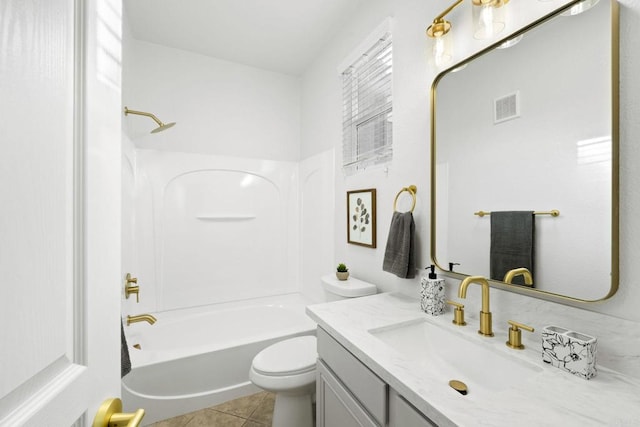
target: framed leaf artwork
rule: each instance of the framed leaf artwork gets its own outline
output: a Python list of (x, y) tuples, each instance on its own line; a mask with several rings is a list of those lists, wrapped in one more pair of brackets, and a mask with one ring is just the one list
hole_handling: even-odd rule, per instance
[(376, 248), (376, 189), (365, 189), (363, 190), (347, 191), (347, 239), (348, 243), (374, 248)]

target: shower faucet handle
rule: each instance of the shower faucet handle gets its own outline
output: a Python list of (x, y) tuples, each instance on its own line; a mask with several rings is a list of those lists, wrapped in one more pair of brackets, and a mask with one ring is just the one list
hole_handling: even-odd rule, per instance
[(139, 287), (137, 284), (137, 278), (132, 277), (130, 273), (127, 273), (126, 278), (125, 289), (125, 296), (127, 300), (131, 294), (135, 294), (136, 296), (136, 302), (139, 303)]

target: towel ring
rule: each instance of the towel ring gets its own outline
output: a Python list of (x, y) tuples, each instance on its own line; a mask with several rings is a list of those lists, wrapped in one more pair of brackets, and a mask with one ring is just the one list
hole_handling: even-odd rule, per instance
[(410, 211), (413, 212), (416, 204), (416, 198), (417, 188), (415, 185), (411, 185), (407, 187), (403, 187), (397, 194), (394, 200), (393, 207), (394, 212), (397, 211), (397, 201), (401, 193), (405, 192), (405, 191), (410, 193), (413, 199), (413, 203), (411, 208)]

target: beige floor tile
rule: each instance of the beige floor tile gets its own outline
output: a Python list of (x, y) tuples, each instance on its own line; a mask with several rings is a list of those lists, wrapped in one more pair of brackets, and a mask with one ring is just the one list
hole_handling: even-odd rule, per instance
[(193, 417), (195, 413), (191, 413), (161, 421), (152, 424), (148, 427), (184, 427)]
[(266, 394), (261, 392), (256, 394), (232, 400), (210, 408), (211, 409), (245, 418), (248, 418), (262, 402)]
[(273, 408), (275, 401), (275, 394), (267, 392), (262, 392), (251, 395), (226, 402), (219, 405), (199, 411), (194, 412), (152, 424), (150, 427), (207, 427), (211, 426), (220, 427), (270, 427), (272, 423)]
[(275, 394), (269, 392), (251, 415), (250, 414), (249, 420), (254, 421), (260, 423), (264, 425), (271, 426), (272, 422), (273, 414), (273, 410), (275, 402)]
[(191, 420), (187, 423), (185, 427), (242, 427), (246, 420), (243, 418), (208, 409), (197, 412)]

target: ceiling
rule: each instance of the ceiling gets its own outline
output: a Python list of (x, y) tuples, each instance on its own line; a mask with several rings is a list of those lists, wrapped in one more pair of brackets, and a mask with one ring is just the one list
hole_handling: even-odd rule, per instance
[(124, 2), (124, 15), (135, 39), (198, 53), (217, 58), (286, 74), (299, 75), (303, 73), (316, 54), (348, 18), (352, 16), (364, 0), (144, 0), (129, 0)]

